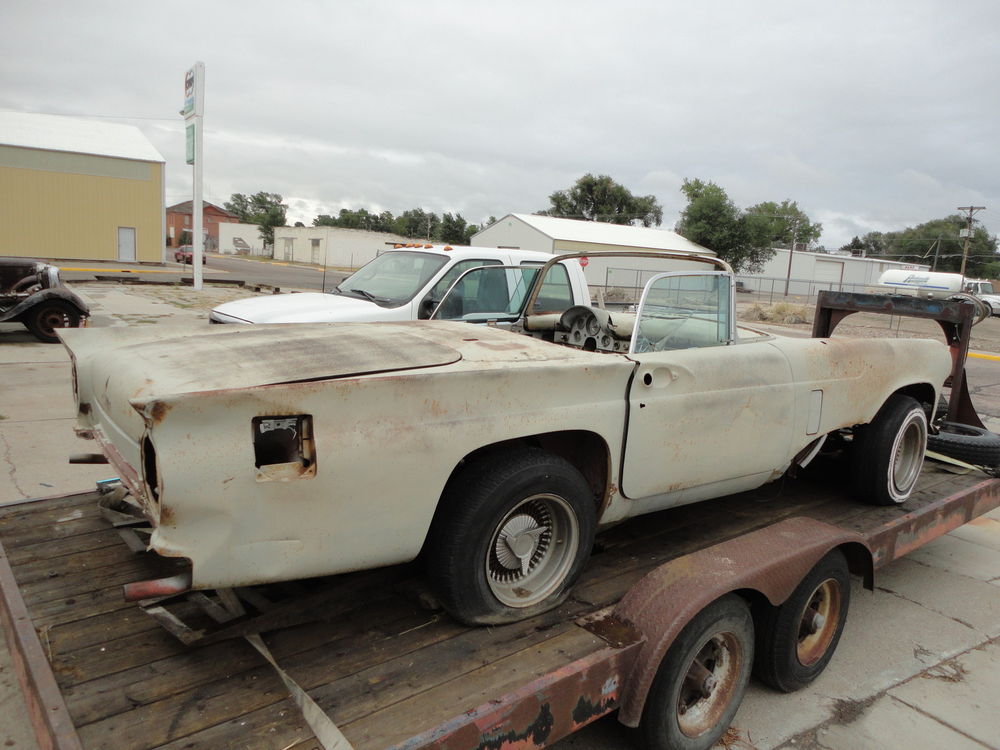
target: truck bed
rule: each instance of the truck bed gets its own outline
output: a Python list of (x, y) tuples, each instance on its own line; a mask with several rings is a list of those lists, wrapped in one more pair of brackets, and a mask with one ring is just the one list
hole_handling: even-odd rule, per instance
[[(323, 579), (331, 597), (315, 614), (317, 621), (280, 628), (263, 636), (278, 662), (332, 718), (356, 749), (429, 746), (466, 713), (496, 702), (530, 717), (535, 688), (572, 664), (600, 664), (614, 659), (619, 647), (577, 625), (578, 619), (616, 603), (644, 574), (674, 558), (795, 516), (817, 519), (859, 533), (873, 546), (876, 568), (1000, 504), (1000, 481), (975, 473), (960, 475), (928, 462), (916, 494), (902, 507), (872, 508), (846, 497), (835, 465), (820, 465), (799, 479), (784, 479), (752, 492), (654, 514), (618, 526), (599, 535), (595, 553), (571, 599), (557, 610), (517, 624), (487, 628), (468, 628), (420, 605), (422, 580), (417, 566), (401, 566)], [(122, 583), (170, 575), (176, 564), (149, 554), (133, 553), (96, 509), (97, 492), (35, 500), (0, 508), (0, 612), (35, 722), (51, 748), (319, 748), (275, 670), (243, 639), (184, 646), (135, 604), (122, 601)], [(288, 583), (287, 592), (318, 583)]]

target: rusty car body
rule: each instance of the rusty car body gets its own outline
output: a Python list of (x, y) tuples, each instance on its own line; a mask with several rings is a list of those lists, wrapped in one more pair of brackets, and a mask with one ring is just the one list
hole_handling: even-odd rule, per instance
[[(926, 339), (796, 339), (736, 327), (732, 271), (718, 258), (700, 258), (708, 269), (652, 273), (634, 315), (575, 305), (567, 310), (539, 310), (536, 303), (547, 272), (561, 256), (534, 273), (521, 307), (461, 315), (461, 305), (446, 305), (456, 320), (281, 326), (210, 326), (196, 333), (159, 326), (62, 332), (73, 361), (80, 433), (97, 439), (152, 526), (149, 550), (190, 561), (190, 568), (176, 579), (137, 583), (132, 597), (326, 575), (423, 559), (439, 601), (460, 620), (474, 624), (512, 621), (549, 609), (564, 599), (590, 554), (596, 530), (635, 515), (753, 489), (810, 460), (831, 435), (851, 458), (851, 479), (859, 498), (884, 505), (905, 502), (920, 472), (927, 432), (924, 405), (935, 405), (952, 361), (944, 344)], [(472, 268), (448, 292), (459, 301), (489, 273), (510, 274), (509, 267)], [(675, 257), (667, 253), (629, 253), (652, 259)]]
[(44, 343), (58, 343), (55, 329), (79, 326), (86, 321), (89, 314), (88, 305), (77, 295), (61, 284), (58, 268), (44, 262), (26, 258), (0, 258), (0, 322), (20, 322), (37, 338)]

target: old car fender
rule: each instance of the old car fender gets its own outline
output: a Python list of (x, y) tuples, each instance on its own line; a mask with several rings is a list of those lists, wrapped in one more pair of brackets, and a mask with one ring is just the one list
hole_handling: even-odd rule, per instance
[(852, 571), (863, 575), (867, 586), (872, 586), (872, 560), (870, 548), (860, 535), (807, 517), (794, 517), (721, 543), (677, 558), (653, 570), (632, 587), (615, 608), (612, 617), (638, 629), (644, 641), (629, 673), (624, 676), (619, 720), (627, 726), (636, 727), (641, 717), (648, 692), (662, 660), (674, 639), (689, 621), (710, 603), (731, 592), (757, 592), (775, 606), (784, 602), (815, 564), (832, 549), (843, 546)]
[(56, 287), (42, 290), (23, 300), (8, 311), (0, 313), (0, 322), (18, 320), (26, 312), (41, 302), (53, 299), (58, 299), (68, 302), (78, 309), (82, 316), (89, 316), (89, 306), (78, 296), (70, 290)]

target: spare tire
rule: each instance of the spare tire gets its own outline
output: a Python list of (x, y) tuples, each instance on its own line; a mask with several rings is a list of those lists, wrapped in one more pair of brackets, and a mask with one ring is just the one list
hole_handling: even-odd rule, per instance
[(1000, 436), (986, 429), (954, 422), (942, 422), (938, 435), (928, 435), (927, 448), (974, 465), (992, 467), (1000, 466)]

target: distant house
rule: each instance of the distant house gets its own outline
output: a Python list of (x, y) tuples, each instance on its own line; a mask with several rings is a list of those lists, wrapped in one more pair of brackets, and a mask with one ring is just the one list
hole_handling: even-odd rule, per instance
[(279, 260), (292, 261), (344, 269), (355, 269), (367, 263), (388, 247), (393, 245), (419, 242), (395, 234), (357, 229), (325, 226), (312, 227), (275, 227), (273, 257)]
[[(469, 243), (474, 246), (514, 248), (559, 254), (568, 253), (625, 250), (673, 251), (691, 255), (716, 255), (712, 251), (668, 230), (527, 214), (509, 214), (474, 235)], [(666, 268), (662, 262), (653, 264), (638, 258), (599, 258), (590, 260), (584, 272), (591, 286), (609, 288), (640, 288), (654, 272)], [(695, 265), (685, 261), (677, 261), (674, 266), (677, 271)]]
[(81, 259), (162, 262), (164, 258), (164, 159), (137, 127), (68, 117), (18, 112), (0, 112), (0, 255), (62, 259)]
[[(190, 244), (193, 227), (193, 218), (192, 201), (185, 201), (166, 208), (167, 238), (167, 247), (175, 247), (182, 244)], [(206, 242), (206, 249), (216, 250), (219, 246), (219, 223), (239, 223), (240, 219), (234, 214), (211, 203), (203, 201), (202, 208), (202, 227)], [(181, 242), (186, 235), (187, 241)]]

